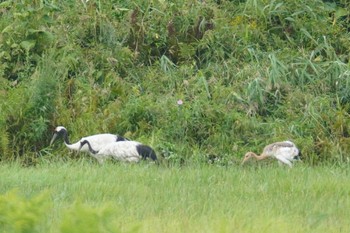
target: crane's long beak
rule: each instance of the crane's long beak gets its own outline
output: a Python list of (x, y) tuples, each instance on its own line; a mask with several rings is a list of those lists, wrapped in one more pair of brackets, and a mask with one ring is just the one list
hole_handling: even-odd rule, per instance
[(246, 158), (244, 158), (241, 163), (241, 166), (243, 166), (246, 162), (248, 159)]
[(58, 135), (57, 132), (55, 132), (50, 142), (50, 147), (56, 139)]

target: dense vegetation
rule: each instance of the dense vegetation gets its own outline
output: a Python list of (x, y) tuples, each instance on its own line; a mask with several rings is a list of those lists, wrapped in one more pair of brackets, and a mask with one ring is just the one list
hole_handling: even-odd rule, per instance
[(102, 132), (117, 133), (153, 146), (166, 160), (174, 162), (189, 161), (206, 161), (210, 157), (217, 157), (222, 164), (234, 162), (248, 150), (260, 151), (265, 144), (278, 140), (292, 139), (300, 148), (306, 161), (310, 164), (322, 162), (348, 162), (350, 158), (350, 35), (350, 4), (346, 1), (299, 0), (287, 1), (268, 0), (166, 1), (157, 0), (149, 1), (71, 1), (22, 0), (18, 1), (0, 1), (0, 160), (18, 158), (35, 163), (39, 156), (55, 155), (59, 150), (52, 150), (48, 145), (54, 127), (58, 125), (66, 126), (73, 141), (82, 136)]

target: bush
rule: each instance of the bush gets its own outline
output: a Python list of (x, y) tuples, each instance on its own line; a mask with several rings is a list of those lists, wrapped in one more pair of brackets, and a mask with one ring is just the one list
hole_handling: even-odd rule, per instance
[[(227, 161), (235, 160), (250, 148), (260, 150), (265, 145), (276, 140), (290, 139), (297, 142), (307, 161), (344, 161), (348, 158), (346, 117), (349, 113), (349, 76), (348, 4), (343, 1), (296, 1), (282, 2), (261, 0), (239, 1), (188, 1), (178, 0), (173, 2), (115, 1), (106, 3), (91, 1), (71, 1), (52, 3), (38, 1), (18, 3), (7, 1), (0, 4), (0, 47), (0, 99), (0, 150), (2, 159), (10, 159), (15, 156), (28, 157), (35, 163), (37, 156), (46, 151), (52, 129), (57, 125), (65, 125), (71, 133), (72, 140), (94, 133), (105, 132), (124, 134), (132, 139), (143, 141), (172, 155), (175, 161), (191, 160), (204, 161), (210, 154), (219, 155)], [(182, 107), (175, 104), (180, 98), (183, 102)]]
[(0, 196), (0, 227), (3, 232), (14, 233), (27, 233), (42, 232), (42, 223), (46, 216), (47, 210), (49, 209), (48, 194), (44, 192), (38, 196), (27, 199), (19, 196), (16, 192), (12, 191)]

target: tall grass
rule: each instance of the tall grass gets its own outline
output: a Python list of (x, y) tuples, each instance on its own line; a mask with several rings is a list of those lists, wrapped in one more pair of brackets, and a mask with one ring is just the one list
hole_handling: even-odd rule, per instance
[[(156, 232), (230, 232), (234, 231), (247, 232), (348, 232), (350, 227), (348, 222), (350, 202), (348, 197), (350, 189), (348, 167), (309, 167), (299, 164), (292, 169), (279, 168), (275, 163), (242, 167), (235, 166), (223, 167), (211, 165), (195, 165), (183, 167), (165, 167), (146, 164), (130, 165), (108, 163), (102, 166), (92, 163), (87, 159), (69, 163), (42, 164), (35, 167), (24, 168), (17, 164), (1, 164), (0, 175), (7, 178), (1, 180), (0, 192), (1, 196), (0, 216), (13, 216), (15, 209), (3, 209), (12, 202), (7, 193), (15, 189), (18, 197), (12, 198), (24, 203), (30, 203), (37, 199), (38, 195), (44, 196), (47, 204), (45, 214), (39, 211), (42, 205), (36, 204), (16, 215), (20, 220), (28, 211), (37, 216), (34, 225), (45, 232), (93, 232)], [(16, 221), (6, 221), (7, 226), (16, 227)], [(24, 232), (14, 230), (10, 232)]]

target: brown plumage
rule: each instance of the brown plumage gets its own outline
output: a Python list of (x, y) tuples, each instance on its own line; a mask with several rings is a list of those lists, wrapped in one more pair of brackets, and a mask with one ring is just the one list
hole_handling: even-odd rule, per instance
[(299, 150), (292, 141), (284, 141), (282, 142), (276, 142), (268, 145), (264, 148), (262, 154), (258, 155), (253, 152), (247, 152), (244, 157), (242, 164), (246, 163), (246, 162), (252, 158), (254, 158), (259, 161), (270, 157), (276, 159), (281, 163), (288, 165), (290, 167), (292, 167), (292, 161), (301, 159), (299, 157)]

